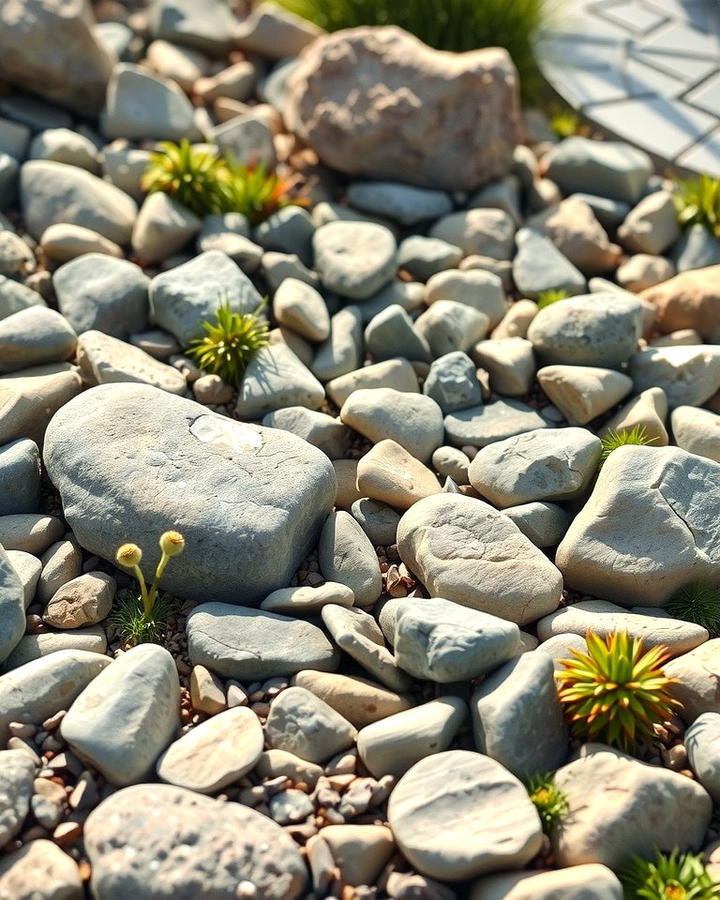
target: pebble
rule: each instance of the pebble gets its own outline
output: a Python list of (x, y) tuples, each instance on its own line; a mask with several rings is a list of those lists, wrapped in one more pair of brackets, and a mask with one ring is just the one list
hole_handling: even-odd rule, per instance
[(429, 307), (440, 301), (453, 301), (465, 304), (482, 313), (488, 318), (488, 328), (494, 328), (502, 319), (507, 311), (504, 291), (501, 280), (496, 274), (480, 269), (471, 269), (467, 270), (450, 270), (439, 273), (430, 278), (425, 288), (425, 300)]
[(291, 687), (284, 691), (272, 702), (266, 725), (266, 739), (270, 747), (290, 752), (310, 762), (320, 763), (337, 753), (350, 747), (356, 738), (356, 728), (326, 703), (306, 689), (299, 687)]
[(33, 366), (56, 362), (61, 362), (73, 356), (77, 340), (74, 330), (60, 313), (42, 306), (31, 306), (0, 320), (0, 373), (4, 374)]
[(500, 441), (535, 429), (549, 427), (547, 421), (540, 416), (537, 410), (517, 400), (509, 399), (495, 401), (484, 406), (476, 406), (450, 413), (444, 418), (445, 435), (448, 443), (459, 448), (470, 446), (481, 448), (496, 441)]
[(474, 884), (469, 895), (470, 900), (503, 900), (508, 897), (514, 900), (555, 900), (560, 897), (572, 900), (623, 900), (623, 889), (618, 877), (607, 867), (599, 864), (589, 863), (576, 865), (565, 869), (536, 872), (508, 873), (493, 875), (481, 879)]
[(521, 783), (498, 763), (484, 755), (462, 750), (449, 750), (426, 758), (415, 764), (399, 781), (391, 797), (388, 809), (388, 820), (398, 847), (411, 864), (423, 874), (445, 881), (460, 881), (490, 872), (524, 867), (536, 854), (542, 845), (542, 832), (539, 819)]
[(332, 604), (344, 607), (352, 607), (356, 599), (353, 590), (344, 584), (331, 581), (326, 581), (316, 587), (304, 586), (283, 588), (273, 592), (260, 604), (260, 608), (267, 611), (287, 615), (304, 617), (318, 614), (325, 605)]
[(716, 804), (720, 796), (720, 756), (718, 752), (720, 732), (720, 712), (705, 712), (698, 716), (686, 732), (684, 737), (689, 763), (699, 782), (712, 797)]
[(253, 711), (245, 707), (236, 707), (218, 713), (173, 742), (157, 761), (156, 770), (159, 778), (164, 782), (205, 794), (213, 794), (236, 782), (254, 768), (263, 750), (263, 732), (257, 716)]
[(482, 391), (473, 362), (464, 352), (457, 350), (441, 356), (433, 361), (423, 386), (423, 393), (437, 403), (444, 415), (460, 410), (482, 405)]
[(114, 578), (102, 572), (95, 571), (84, 574), (66, 583), (53, 595), (43, 614), (43, 621), (54, 627), (72, 629), (101, 622), (110, 614), (116, 590), (116, 583)]
[(385, 717), (362, 728), (357, 735), (358, 752), (363, 764), (377, 778), (387, 775), (400, 776), (419, 761), (447, 749), (468, 717), (467, 705), (462, 699), (452, 696), (442, 696), (437, 699)]
[(41, 236), (39, 241), (42, 252), (46, 258), (59, 265), (89, 253), (97, 253), (120, 259), (124, 258), (122, 248), (95, 231), (78, 225), (63, 223), (57, 223), (48, 227)]
[(238, 396), (236, 410), (241, 417), (247, 419), (258, 419), (271, 412), (289, 407), (300, 406), (315, 410), (321, 405), (325, 397), (324, 389), (313, 373), (307, 369), (290, 348), (283, 344), (270, 344), (259, 351), (247, 367)]
[(376, 362), (392, 359), (399, 355), (411, 361), (430, 362), (432, 358), (430, 346), (425, 336), (415, 329), (412, 319), (406, 310), (395, 302), (380, 311), (369, 321), (364, 333), (364, 338), (366, 350)]
[(303, 821), (314, 812), (314, 807), (310, 798), (302, 790), (289, 789), (276, 794), (270, 798), (269, 804), (270, 818), (282, 825), (286, 825)]
[(317, 290), (309, 284), (294, 278), (288, 278), (278, 287), (273, 300), (273, 310), (277, 321), (309, 340), (319, 342), (326, 340), (330, 333), (330, 319), (325, 302)]
[(489, 320), (486, 314), (466, 304), (453, 300), (438, 300), (418, 317), (415, 323), (415, 332), (425, 340), (433, 358), (437, 358), (455, 351), (468, 351), (474, 343), (485, 337), (489, 327)]
[(663, 667), (668, 677), (677, 679), (677, 683), (671, 686), (669, 692), (682, 703), (679, 715), (686, 723), (691, 724), (702, 714), (720, 712), (720, 704), (717, 694), (717, 682), (720, 675), (720, 639), (713, 638), (674, 658)]
[(372, 500), (367, 496), (354, 501), (350, 508), (351, 514), (360, 525), (374, 547), (391, 545), (396, 542), (397, 526), (401, 516), (387, 505), (376, 500)]
[(362, 362), (362, 318), (358, 306), (348, 306), (335, 313), (330, 320), (330, 328), (329, 337), (320, 344), (311, 365), (311, 369), (317, 378), (325, 382), (346, 374), (358, 368)]
[(586, 281), (583, 275), (555, 246), (550, 239), (530, 229), (521, 229), (516, 236), (518, 249), (512, 264), (513, 281), (522, 296), (534, 300), (547, 291), (566, 291), (570, 296), (581, 294), (586, 290)]
[(145, 265), (161, 262), (181, 250), (201, 230), (201, 220), (189, 210), (163, 191), (156, 191), (145, 198), (134, 224), (131, 240), (132, 254)]
[(632, 256), (616, 270), (616, 278), (619, 285), (629, 291), (638, 293), (671, 279), (676, 273), (674, 264), (665, 258), (646, 254), (637, 254)]
[[(16, 550), (6, 551), (8, 561), (21, 581), (23, 592), (23, 603), (26, 611), (34, 599), (36, 586), (41, 572), (41, 564), (37, 557), (24, 551)], [(11, 591), (15, 592), (14, 580), (6, 577), (7, 585), (13, 584)]]
[(265, 250), (297, 255), (302, 263), (309, 266), (313, 259), (313, 237), (315, 230), (314, 224), (308, 212), (300, 207), (291, 205), (280, 209), (268, 217), (254, 229), (253, 238)]
[(412, 702), (405, 696), (367, 679), (336, 673), (323, 673), (305, 669), (294, 676), (293, 684), (306, 689), (318, 697), (334, 709), (358, 729), (396, 714), (412, 708)]
[(226, 704), (224, 688), (221, 680), (205, 667), (197, 664), (192, 669), (189, 683), (192, 707), (211, 716), (218, 714), (226, 709)]
[(0, 859), (0, 895), (25, 900), (81, 900), (84, 895), (83, 886), (79, 867), (73, 859), (52, 841), (42, 838), (31, 841)]
[(78, 546), (74, 541), (65, 539), (52, 544), (41, 556), (42, 569), (38, 583), (37, 592), (37, 598), (42, 604), (47, 604), (61, 587), (81, 574), (82, 555)]
[(85, 379), (90, 384), (102, 384), (126, 381), (150, 385), (180, 396), (186, 394), (186, 381), (182, 374), (173, 367), (154, 358), (141, 349), (97, 330), (83, 332), (78, 341), (78, 363)]
[(654, 446), (666, 446), (669, 442), (665, 423), (668, 407), (666, 395), (661, 388), (650, 388), (636, 396), (607, 421), (602, 433), (604, 434), (611, 430), (631, 430), (636, 427), (643, 427), (647, 436), (651, 438)]
[(20, 550), (37, 555), (42, 553), (62, 536), (65, 530), (62, 522), (58, 517), (34, 513), (23, 513), (0, 516), (0, 543), (7, 550)]
[(552, 502), (535, 501), (505, 508), (502, 511), (512, 520), (523, 534), (536, 546), (542, 549), (557, 546), (565, 535), (571, 522), (570, 514), (560, 506)]
[(587, 138), (574, 136), (555, 145), (543, 160), (546, 176), (556, 182), (564, 194), (585, 190), (589, 184), (593, 184), (593, 190), (604, 197), (634, 205), (641, 197), (652, 171), (651, 161), (646, 153), (625, 143), (615, 142), (598, 142)]
[(33, 306), (46, 306), (45, 302), (42, 296), (36, 291), (4, 275), (0, 275), (0, 320), (23, 309)]
[(8, 843), (20, 830), (29, 810), (35, 771), (35, 766), (30, 756), (22, 750), (0, 750), (0, 847), (5, 847)]
[(314, 232), (313, 245), (316, 268), (324, 286), (342, 296), (358, 300), (369, 298), (391, 280), (396, 270), (396, 243), (393, 234), (383, 226), (368, 222), (335, 221), (321, 226)]
[(399, 510), (405, 510), (421, 499), (440, 492), (441, 486), (431, 470), (425, 466), (394, 440), (381, 440), (357, 463), (357, 485), (361, 497), (383, 502)]
[(353, 182), (348, 186), (347, 199), (350, 206), (375, 215), (387, 217), (405, 226), (411, 226), (426, 221), (439, 218), (449, 213), (452, 208), (452, 202), (448, 194), (443, 191), (420, 188), (411, 185), (382, 181)]
[(521, 337), (509, 337), (499, 340), (483, 340), (473, 345), (471, 353), (473, 361), (480, 367), (488, 372), (492, 390), (506, 396), (523, 396), (529, 393), (535, 376), (536, 368), (532, 344)]
[[(145, 780), (159, 755), (169, 744), (179, 724), (180, 688), (174, 660), (168, 651), (154, 643), (134, 647), (115, 660), (88, 685), (71, 705), (61, 724), (62, 736), (79, 758), (96, 768), (115, 786), (124, 786)], [(117, 728), (118, 721), (123, 723), (122, 729)]]
[(387, 388), (402, 392), (419, 393), (418, 379), (412, 366), (408, 360), (403, 358), (394, 358), (385, 361), (369, 365), (333, 379), (327, 383), (326, 388), (328, 395), (336, 405), (341, 407), (354, 392), (361, 389)]
[(720, 416), (708, 410), (700, 409), (690, 406), (679, 406), (674, 409), (671, 416), (671, 425), (674, 438), (678, 446), (689, 452), (715, 461), (720, 463)]
[(458, 247), (467, 255), (471, 254), (491, 257), (500, 260), (511, 259), (515, 226), (511, 217), (502, 210), (488, 209), (471, 209), (452, 213), (439, 219), (430, 229), (429, 237), (438, 238)]
[(606, 412), (627, 396), (633, 390), (633, 380), (623, 373), (597, 366), (581, 366), (557, 364), (542, 367), (537, 373), (538, 383), (551, 402), (559, 409), (567, 421), (573, 425), (584, 425)]
[(0, 481), (5, 485), (12, 485), (12, 491), (4, 489), (0, 492), (0, 516), (37, 512), (40, 495), (40, 477), (41, 473), (39, 449), (36, 443), (29, 439), (18, 439), (0, 447)]
[(720, 348), (713, 345), (654, 347), (637, 351), (631, 357), (628, 370), (637, 393), (653, 387), (664, 389), (670, 409), (680, 406), (701, 406), (720, 389)]
[(233, 391), (232, 387), (222, 380), (220, 376), (213, 374), (201, 375), (194, 383), (192, 388), (195, 399), (200, 403), (207, 405), (223, 405), (231, 402), (233, 395)]
[(322, 838), (328, 845), (333, 859), (339, 871), (342, 884), (353, 886), (374, 885), (383, 868), (395, 851), (395, 844), (391, 830), (383, 825), (350, 825), (330, 825), (322, 830)]
[(398, 268), (407, 272), (414, 278), (421, 282), (426, 282), (434, 275), (441, 271), (456, 268), (464, 256), (462, 249), (441, 239), (428, 237), (420, 235), (411, 235), (403, 240), (398, 247), (397, 262)]
[(376, 601), (381, 591), (381, 574), (375, 553), (372, 545), (360, 526), (347, 511), (337, 511), (329, 515), (322, 529), (318, 546), (320, 569), (326, 580), (340, 583), (352, 589), (357, 606), (368, 606)]

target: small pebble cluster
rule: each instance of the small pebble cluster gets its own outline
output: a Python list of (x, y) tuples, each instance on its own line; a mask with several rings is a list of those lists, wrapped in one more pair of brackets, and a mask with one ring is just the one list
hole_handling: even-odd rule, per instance
[[(627, 859), (675, 849), (702, 854), (710, 873), (720, 878), (720, 240), (700, 224), (681, 229), (670, 182), (639, 149), (595, 136), (557, 140), (539, 110), (520, 110), (514, 65), (502, 49), (441, 55), (391, 25), (328, 35), (276, 5), (187, 0), (26, 0), (0, 8), (0, 897), (13, 900), (201, 898), (421, 900), (621, 900)], [(620, 633), (668, 651), (663, 666), (676, 713), (655, 724), (652, 740), (626, 753), (579, 733), (557, 692), (564, 659), (587, 650), (586, 636)], [(171, 190), (148, 191), (146, 176), (161, 141), (184, 141), (303, 186), (287, 205), (262, 214), (193, 211)], [(265, 296), (269, 336), (236, 385), (198, 367), (191, 346), (225, 301), (239, 314), (257, 310)], [(121, 544), (138, 544), (147, 580), (159, 563), (158, 537), (172, 528), (185, 542), (162, 576), (161, 601), (172, 610), (156, 641), (131, 645), (114, 614), (139, 593), (134, 575), (114, 562)], [(528, 784), (548, 772), (565, 801), (553, 828), (542, 822)], [(706, 593), (704, 615), (677, 612), (678, 593), (699, 584)]]

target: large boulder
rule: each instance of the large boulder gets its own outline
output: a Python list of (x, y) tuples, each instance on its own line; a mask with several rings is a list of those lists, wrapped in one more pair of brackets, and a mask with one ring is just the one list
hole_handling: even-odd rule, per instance
[(394, 25), (380, 28), (361, 27), (317, 38), (304, 50), (286, 82), (285, 119), (290, 129), (313, 147), (323, 162), (345, 173), (391, 179), (444, 190), (471, 189), (508, 171), (515, 145), (519, 142), (519, 107), (516, 71), (505, 49), (495, 48), (457, 54), (435, 51)]
[(590, 499), (572, 523), (556, 554), (556, 563), (571, 588), (626, 605), (661, 606), (682, 586), (695, 580), (720, 582), (720, 544), (718, 540), (717, 510), (720, 503), (720, 464), (674, 447), (625, 446), (612, 452), (601, 471)]
[(184, 533), (186, 550), (168, 566), (162, 585), (180, 596), (248, 604), (258, 603), (274, 589), (285, 587), (312, 545), (334, 501), (336, 486), (333, 468), (325, 454), (288, 432), (237, 423), (196, 403), (147, 385), (109, 383), (83, 393), (54, 416), (46, 436), (45, 465), (61, 495), (64, 513), (80, 544), (91, 552), (112, 561), (120, 544), (133, 540), (143, 549), (143, 570), (151, 574), (159, 559), (158, 537), (169, 527)]
[(113, 62), (94, 30), (93, 17), (88, 0), (5, 0), (0, 6), (0, 78), (41, 95), (51, 101), (71, 108), (85, 116), (98, 110), (103, 101)]

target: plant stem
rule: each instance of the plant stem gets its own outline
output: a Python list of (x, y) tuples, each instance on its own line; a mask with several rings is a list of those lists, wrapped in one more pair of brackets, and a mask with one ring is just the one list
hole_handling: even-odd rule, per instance
[(149, 595), (144, 577), (139, 565), (133, 565), (133, 570), (140, 587), (142, 601), (147, 616), (152, 609), (152, 603)]
[(152, 611), (157, 593), (160, 579), (170, 558), (164, 551), (163, 553), (155, 573), (155, 581), (150, 590), (148, 606), (146, 609), (146, 614), (149, 615)]

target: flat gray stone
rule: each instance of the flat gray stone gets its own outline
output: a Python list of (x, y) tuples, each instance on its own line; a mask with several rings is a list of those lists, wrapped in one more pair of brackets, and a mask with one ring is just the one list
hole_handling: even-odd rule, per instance
[(568, 734), (557, 692), (552, 661), (548, 654), (529, 652), (518, 656), (487, 676), (475, 690), (471, 702), (475, 742), (479, 752), (486, 754), (500, 763), (516, 776), (525, 780), (540, 772), (553, 771), (566, 760), (569, 747)]
[(565, 195), (586, 189), (591, 184), (594, 192), (601, 196), (635, 205), (640, 198), (652, 173), (652, 163), (646, 153), (625, 143), (605, 141), (600, 142), (580, 137), (571, 137), (554, 146), (546, 157), (546, 176), (556, 182)]
[(374, 603), (379, 596), (382, 588), (380, 568), (373, 546), (361, 527), (348, 512), (340, 510), (330, 514), (323, 525), (318, 546), (318, 553), (320, 569), (325, 579), (347, 585), (353, 592), (357, 606), (368, 606)]
[(23, 585), (4, 548), (0, 544), (0, 663), (6, 659), (19, 642), (25, 632), (25, 594)]
[(210, 0), (200, 11), (192, 0), (162, 0), (151, 7), (149, 20), (150, 32), (154, 38), (197, 49), (213, 57), (225, 55), (230, 48), (237, 23), (235, 18), (221, 0)]
[(248, 682), (286, 675), (309, 668), (333, 672), (337, 667), (339, 655), (321, 629), (309, 622), (276, 614), (223, 603), (212, 602), (199, 605), (188, 615), (187, 626), (189, 654), (193, 665), (203, 665), (220, 675)]
[(582, 274), (555, 246), (550, 239), (530, 229), (521, 229), (517, 236), (518, 251), (513, 261), (513, 279), (518, 290), (523, 297), (535, 299), (546, 290), (561, 290), (573, 295), (582, 294), (586, 289), (586, 280)]
[(436, 219), (449, 213), (452, 209), (452, 202), (448, 194), (441, 191), (388, 181), (372, 181), (368, 182), (353, 182), (348, 186), (347, 201), (353, 207), (380, 216), (385, 216), (398, 222), (402, 225), (410, 226), (432, 219)]
[(373, 546), (387, 546), (395, 543), (400, 515), (388, 505), (368, 498), (360, 498), (351, 505), (350, 511), (352, 516), (360, 525)]
[(484, 314), (488, 317), (490, 327), (496, 327), (508, 310), (501, 278), (492, 272), (481, 268), (469, 268), (443, 271), (430, 278), (425, 289), (425, 299), (428, 306), (443, 300), (451, 300), (465, 304)]
[(299, 617), (317, 615), (324, 606), (331, 604), (349, 607), (354, 604), (354, 593), (350, 588), (338, 582), (327, 581), (317, 587), (305, 586), (282, 588), (272, 592), (260, 605), (260, 609), (270, 612)]
[(466, 256), (471, 254), (489, 257), (500, 260), (507, 260), (511, 258), (515, 231), (515, 225), (512, 219), (506, 212), (496, 209), (471, 209), (452, 213), (438, 220), (429, 231), (429, 237), (438, 238), (460, 248)]
[(271, 703), (265, 730), (268, 743), (271, 747), (293, 753), (303, 759), (316, 763), (321, 763), (352, 745), (357, 733), (355, 727), (326, 703), (304, 688), (293, 686), (281, 692)]
[(5, 444), (18, 438), (32, 439), (41, 447), (48, 423), (58, 409), (79, 393), (82, 388), (82, 381), (77, 368), (69, 363), (56, 363), (22, 370), (0, 378), (0, 444)]
[(27, 162), (22, 166), (20, 176), (20, 196), (24, 222), (31, 236), (38, 241), (46, 229), (55, 223), (68, 223), (88, 228), (121, 246), (128, 245), (137, 212), (137, 205), (133, 199), (115, 186), (78, 167), (51, 161), (36, 160)]
[(0, 275), (0, 321), (14, 313), (32, 306), (47, 306), (40, 294), (24, 285), (4, 275)]
[(497, 441), (502, 441), (523, 433), (549, 427), (549, 423), (533, 408), (517, 400), (497, 400), (485, 406), (478, 406), (456, 411), (445, 416), (444, 424), (447, 442), (456, 447), (473, 446), (482, 448)]
[(363, 360), (362, 327), (362, 317), (358, 306), (347, 306), (335, 313), (330, 320), (329, 336), (319, 345), (311, 368), (316, 377), (324, 382), (340, 377), (360, 367)]
[(307, 881), (306, 866), (293, 839), (269, 818), (239, 803), (223, 802), (175, 786), (142, 784), (118, 791), (103, 801), (89, 816), (84, 827), (85, 847), (92, 866), (92, 890), (97, 900), (136, 900), (144, 896), (173, 896), (181, 900), (202, 896), (228, 900), (236, 900), (238, 884), (251, 883), (260, 895), (271, 900), (295, 900), (304, 894)]
[(412, 311), (421, 309), (423, 305), (424, 290), (422, 284), (417, 281), (407, 282), (397, 279), (392, 281), (371, 297), (360, 304), (360, 309), (364, 325), (369, 323), (375, 315), (392, 305), (397, 304), (407, 311)]
[(398, 304), (392, 304), (376, 314), (369, 322), (364, 333), (365, 346), (367, 351), (377, 363), (400, 356), (411, 361), (431, 362), (432, 356), (430, 347), (425, 337), (415, 330), (412, 320), (407, 312)]
[(24, 606), (26, 610), (33, 601), (36, 588), (42, 568), (42, 564), (37, 557), (25, 551), (17, 550), (10, 550), (6, 552), (11, 565), (17, 574), (22, 584), (24, 599)]
[(455, 351), (468, 351), (477, 341), (481, 341), (486, 335), (490, 326), (490, 320), (487, 313), (460, 301), (448, 299), (436, 301), (418, 317), (415, 323), (415, 330), (427, 343), (434, 359)]
[(517, 526), (522, 533), (537, 547), (544, 548), (557, 546), (565, 535), (571, 522), (571, 516), (567, 511), (555, 503), (539, 501), (535, 501), (510, 507), (506, 507), (503, 511)]
[(266, 219), (253, 230), (253, 238), (265, 251), (276, 251), (289, 254), (296, 254), (304, 265), (310, 266), (313, 261), (313, 238), (315, 227), (312, 219), (307, 211), (298, 206), (290, 205), (280, 209)]
[(720, 264), (720, 241), (706, 229), (703, 224), (698, 223), (685, 230), (671, 251), (671, 255), (678, 272), (682, 272)]
[[(182, 596), (250, 604), (261, 601), (271, 590), (286, 586), (313, 543), (334, 501), (336, 486), (332, 465), (324, 453), (286, 432), (245, 425), (211, 412), (201, 405), (145, 385), (115, 384), (89, 389), (55, 416), (45, 442), (45, 466), (62, 496), (64, 512), (81, 546), (110, 561), (130, 534), (143, 550), (145, 572), (152, 572), (159, 559), (158, 536), (176, 521), (187, 537), (184, 553), (171, 561), (163, 577), (163, 588)], [(138, 416), (137, 410), (152, 408), (153, 416)], [(157, 490), (162, 489), (163, 505), (157, 506)], [(89, 443), (94, 447), (91, 459), (85, 451)], [(222, 515), (218, 515), (218, 497), (222, 498)], [(266, 565), (271, 553), (273, 566)], [(200, 538), (212, 534), (210, 542)]]
[(407, 272), (419, 281), (424, 282), (440, 271), (456, 268), (464, 256), (462, 249), (439, 238), (432, 238), (421, 235), (411, 235), (403, 240), (399, 245), (397, 258), (398, 268)]
[(114, 785), (123, 786), (147, 780), (157, 758), (171, 741), (180, 724), (180, 686), (174, 660), (168, 651), (156, 644), (141, 644), (125, 652), (100, 673), (75, 700), (61, 723), (61, 735), (80, 759), (96, 768)]
[(0, 447), (0, 483), (3, 487), (0, 491), (0, 516), (33, 512), (37, 511), (40, 494), (40, 458), (37, 444), (29, 439), (21, 438)]
[(57, 651), (70, 650), (79, 650), (103, 655), (107, 649), (107, 639), (104, 629), (100, 624), (70, 631), (47, 631), (30, 635), (24, 635), (4, 663), (7, 671), (13, 670), (30, 662), (49, 655)]
[(330, 318), (325, 301), (320, 293), (312, 286), (296, 278), (286, 278), (276, 291), (273, 300), (273, 311), (278, 322), (311, 341), (324, 341), (330, 336)]
[(126, 260), (115, 259), (102, 254), (90, 253), (64, 264), (54, 273), (53, 282), (60, 311), (78, 334), (91, 330), (97, 330), (120, 339), (126, 339), (130, 333), (142, 331), (146, 328), (148, 315), (148, 293), (149, 279), (138, 266)]
[(339, 221), (326, 224), (316, 230), (313, 239), (315, 266), (325, 287), (343, 296), (358, 300), (369, 298), (391, 280), (396, 270), (396, 242), (391, 232), (382, 226), (373, 223)]
[(326, 386), (328, 395), (336, 405), (342, 406), (354, 391), (361, 389), (367, 389), (383, 387), (405, 392), (414, 393), (419, 393), (418, 378), (412, 366), (408, 360), (403, 358), (396, 358), (362, 367), (330, 381)]
[(348, 450), (351, 432), (342, 422), (324, 413), (308, 409), (302, 406), (292, 406), (279, 409), (264, 416), (262, 424), (267, 427), (285, 430), (301, 438), (321, 450), (331, 459), (339, 459), (344, 458)]
[(87, 382), (91, 384), (102, 384), (124, 382), (146, 384), (182, 396), (186, 395), (187, 385), (184, 375), (175, 368), (155, 359), (139, 348), (97, 330), (83, 332), (78, 339), (77, 354), (78, 362)]
[(95, 144), (86, 136), (70, 129), (59, 128), (43, 130), (35, 136), (30, 145), (28, 154), (30, 159), (39, 159), (52, 160), (86, 169), (91, 172), (97, 173), (99, 169), (98, 158), (98, 150)]
[(562, 588), (562, 575), (505, 515), (480, 500), (456, 494), (439, 494), (419, 501), (403, 515), (398, 528), (398, 551), (405, 565), (420, 578), (432, 596), (443, 598), (522, 625), (554, 610), (558, 605)]
[(684, 741), (691, 767), (699, 782), (712, 797), (715, 803), (720, 802), (720, 713), (714, 712), (707, 712), (700, 715), (688, 729), (685, 734)]
[(503, 900), (508, 897), (514, 900), (594, 900), (623, 900), (623, 889), (621, 883), (615, 874), (607, 867), (597, 864), (582, 864), (563, 869), (537, 872), (503, 873), (482, 878), (473, 885), (470, 895), (470, 900)]
[(398, 847), (413, 867), (424, 874), (442, 881), (460, 881), (488, 872), (522, 868), (540, 849), (542, 838), (540, 820), (521, 782), (489, 757), (463, 750), (451, 750), (430, 756), (417, 763), (401, 778), (391, 796), (388, 808), (388, 820)]
[(150, 284), (150, 303), (157, 324), (174, 335), (184, 348), (192, 339), (203, 336), (202, 322), (214, 321), (216, 311), (220, 305), (227, 301), (232, 309), (239, 312), (253, 312), (261, 302), (260, 295), (249, 279), (233, 261), (222, 252), (216, 250), (203, 253), (188, 262), (156, 276)]
[(402, 600), (398, 605), (395, 623), (394, 646), (395, 659), (400, 667), (416, 678), (442, 683), (467, 681), (489, 672), (521, 652), (520, 631), (514, 623), (438, 598), (418, 602), (413, 599)]
[(720, 675), (720, 639), (714, 638), (669, 661), (664, 667), (668, 677), (678, 680), (668, 690), (682, 705), (678, 714), (688, 724), (692, 724), (701, 714), (720, 712), (720, 704), (718, 700), (717, 686)]
[(30, 755), (21, 749), (0, 751), (0, 847), (4, 847), (20, 830), (29, 811), (35, 773), (35, 766)]
[(312, 372), (302, 363), (289, 347), (283, 344), (270, 344), (260, 350), (247, 367), (238, 395), (236, 410), (241, 417), (248, 419), (259, 419), (268, 414), (289, 407), (303, 406), (314, 410), (322, 404), (325, 394), (323, 387)]

